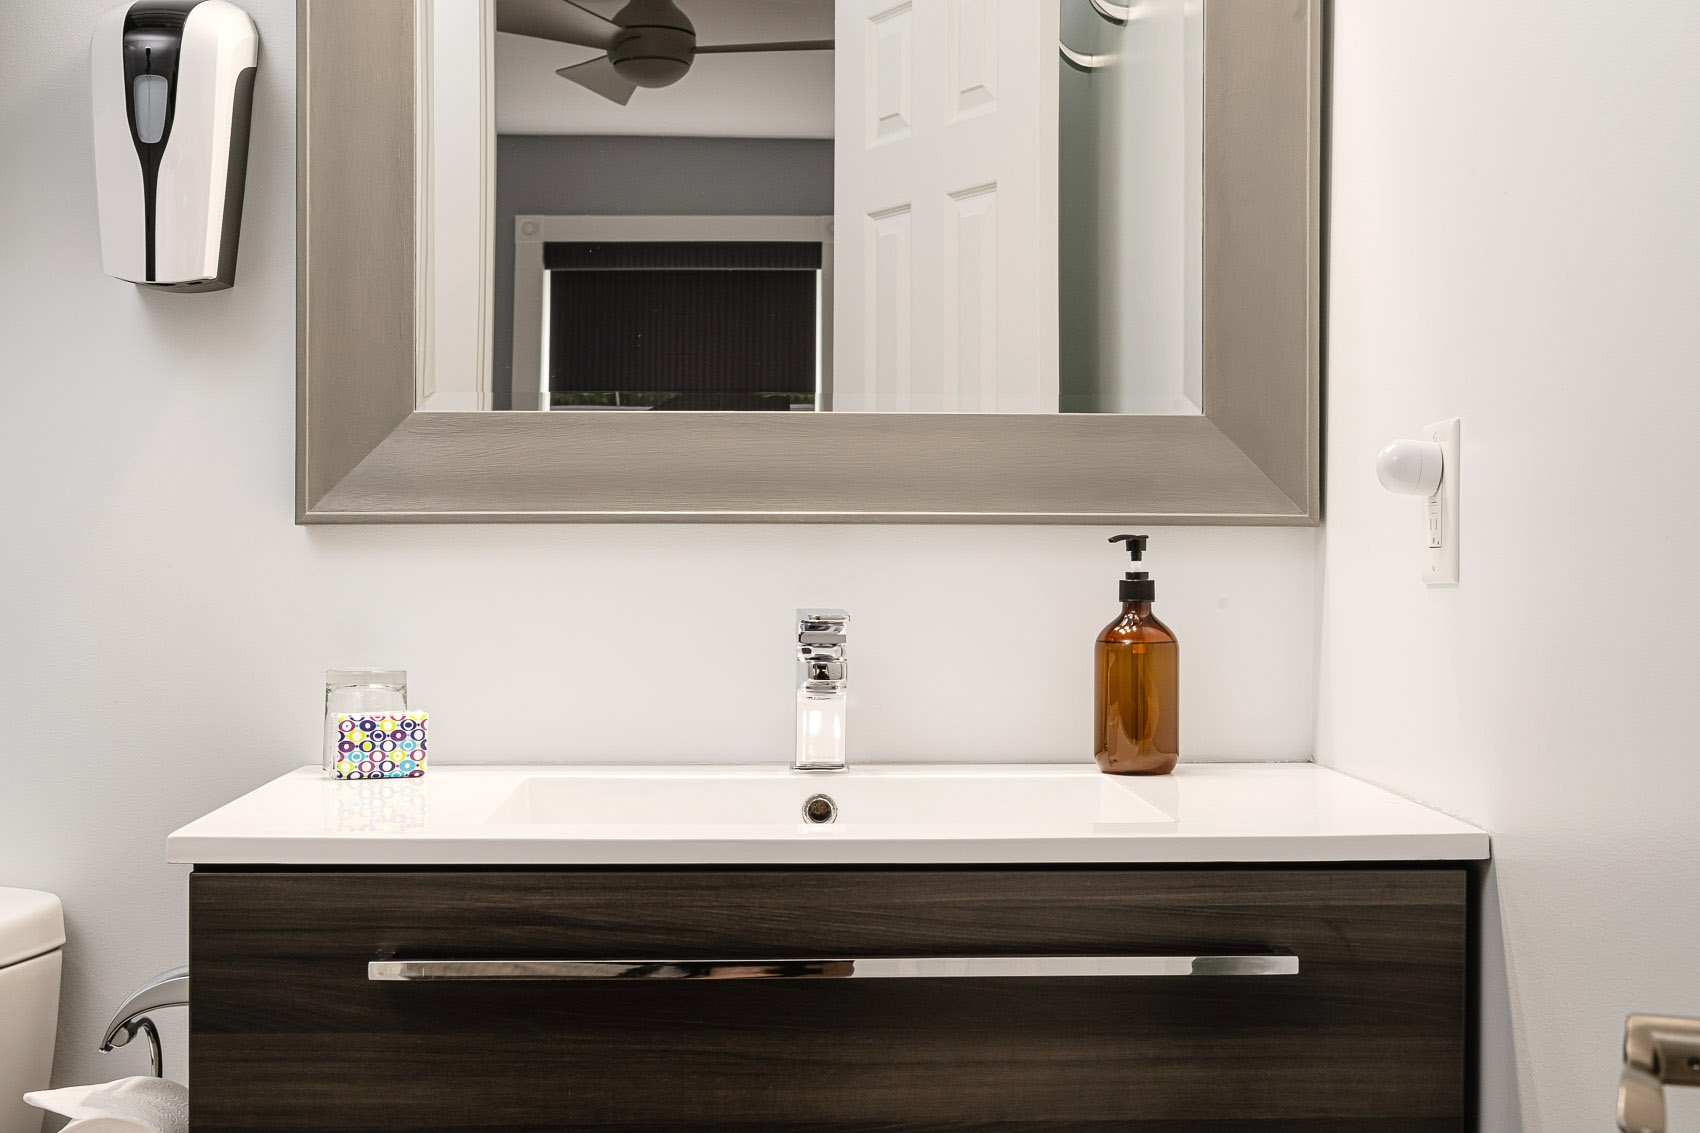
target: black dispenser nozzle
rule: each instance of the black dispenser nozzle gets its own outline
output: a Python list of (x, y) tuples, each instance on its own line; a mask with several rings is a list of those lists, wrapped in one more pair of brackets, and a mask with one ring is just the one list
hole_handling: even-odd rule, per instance
[[(1154, 601), (1154, 583), (1145, 571), (1127, 572), (1119, 586), (1120, 600), (1125, 603), (1132, 601)], [(1145, 535), (1122, 534), (1109, 538), (1111, 543), (1124, 543), (1132, 561), (1141, 562), (1149, 537)]]
[(1144, 535), (1122, 534), (1109, 538), (1111, 543), (1125, 542), (1132, 561), (1141, 561), (1148, 541), (1148, 536)]

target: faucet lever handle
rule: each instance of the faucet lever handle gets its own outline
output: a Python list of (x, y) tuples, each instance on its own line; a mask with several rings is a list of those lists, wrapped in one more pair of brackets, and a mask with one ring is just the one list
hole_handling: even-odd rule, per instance
[(842, 645), (847, 641), (848, 613), (841, 609), (815, 609), (801, 608), (796, 611), (799, 645)]

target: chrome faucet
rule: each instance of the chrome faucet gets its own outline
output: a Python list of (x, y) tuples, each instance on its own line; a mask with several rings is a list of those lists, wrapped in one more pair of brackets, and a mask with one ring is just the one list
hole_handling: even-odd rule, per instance
[(839, 609), (798, 609), (797, 614), (797, 714), (796, 747), (791, 767), (796, 770), (842, 770), (848, 767), (845, 740), (848, 693), (847, 664), (845, 652), (849, 614)]

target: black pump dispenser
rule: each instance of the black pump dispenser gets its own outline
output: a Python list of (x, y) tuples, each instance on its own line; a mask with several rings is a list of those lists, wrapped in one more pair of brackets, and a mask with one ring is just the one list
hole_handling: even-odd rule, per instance
[[(1155, 594), (1155, 585), (1147, 571), (1127, 572), (1119, 585), (1119, 594), (1121, 602), (1140, 601), (1153, 602)], [(1145, 535), (1122, 534), (1109, 538), (1112, 543), (1125, 542), (1132, 561), (1141, 562), (1149, 537)]]
[[(1155, 584), (1145, 571), (1128, 572), (1119, 585), (1121, 610), (1098, 636), (1095, 643), (1094, 758), (1102, 772), (1114, 774), (1166, 774), (1174, 768), (1179, 757), (1179, 647), (1175, 634), (1152, 612)], [(1142, 561), (1148, 540), (1146, 535), (1123, 534), (1112, 537), (1111, 543), (1123, 543), (1136, 566)]]

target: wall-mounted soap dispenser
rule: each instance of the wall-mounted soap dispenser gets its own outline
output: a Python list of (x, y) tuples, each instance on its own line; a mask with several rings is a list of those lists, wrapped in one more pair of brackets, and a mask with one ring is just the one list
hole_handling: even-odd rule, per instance
[(140, 0), (108, 12), (97, 23), (90, 50), (94, 153), (103, 266), (108, 274), (140, 285), (186, 291), (216, 291), (233, 285), (246, 167), (250, 115), (258, 48), (258, 33), (248, 13), (225, 0)]

